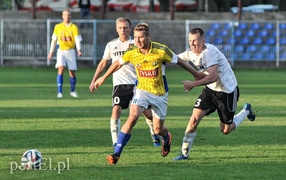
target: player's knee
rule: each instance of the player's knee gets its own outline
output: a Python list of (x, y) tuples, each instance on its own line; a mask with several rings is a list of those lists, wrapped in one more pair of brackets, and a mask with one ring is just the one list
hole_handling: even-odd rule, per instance
[(160, 133), (160, 129), (154, 129), (154, 133), (157, 135), (161, 134)]
[(133, 119), (137, 121), (140, 115), (141, 114), (139, 114), (135, 112), (130, 112), (129, 117), (129, 118)]

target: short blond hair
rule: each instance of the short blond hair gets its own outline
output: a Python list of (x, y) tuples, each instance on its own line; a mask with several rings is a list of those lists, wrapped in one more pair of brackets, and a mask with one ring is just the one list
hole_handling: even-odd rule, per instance
[(116, 24), (120, 22), (128, 22), (130, 28), (131, 26), (131, 22), (129, 18), (124, 17), (120, 17), (116, 19)]
[(70, 9), (67, 8), (63, 10), (62, 13), (64, 12), (68, 12), (71, 13)]
[(134, 29), (134, 33), (136, 31), (144, 31), (145, 35), (148, 36), (150, 35), (150, 32), (149, 27), (147, 23), (140, 23), (136, 25)]

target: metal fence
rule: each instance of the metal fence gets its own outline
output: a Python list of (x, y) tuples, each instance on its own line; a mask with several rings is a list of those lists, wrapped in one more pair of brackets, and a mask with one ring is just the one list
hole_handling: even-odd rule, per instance
[[(206, 41), (216, 45), (226, 56), (233, 66), (236, 61), (270, 61), (274, 63), (279, 67), (279, 62), (286, 61), (286, 21), (264, 21), (260, 22), (252, 21), (199, 21), (187, 20), (183, 21), (151, 20), (146, 20), (145, 22), (149, 24), (151, 31), (152, 40), (165, 44), (176, 53), (182, 52), (188, 48), (188, 33), (191, 28), (200, 27), (206, 32)], [(6, 20), (0, 20), (0, 54), (1, 66), (5, 61), (12, 60), (19, 60), (44, 61), (49, 65), (47, 58), (47, 54), (49, 50), (51, 38), (55, 24), (62, 21), (59, 19), (35, 20)], [(93, 61), (93, 64), (97, 64), (97, 61), (101, 59), (107, 42), (117, 37), (114, 20), (74, 20), (73, 22), (80, 27), (80, 32), (83, 38), (82, 47), (83, 57), (78, 57), (78, 61), (83, 60)], [(143, 20), (135, 20), (131, 22), (133, 26)]]

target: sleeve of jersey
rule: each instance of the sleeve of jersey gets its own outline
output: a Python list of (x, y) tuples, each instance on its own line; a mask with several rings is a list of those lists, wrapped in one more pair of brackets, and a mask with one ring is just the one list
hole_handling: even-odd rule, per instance
[(110, 60), (111, 58), (111, 53), (109, 44), (108, 43), (105, 47), (104, 53), (102, 59), (106, 60)]
[(204, 52), (204, 59), (206, 59), (206, 68), (207, 68), (214, 65), (218, 64), (219, 54), (220, 53), (213, 49), (208, 49), (208, 50)]
[(75, 43), (77, 50), (81, 50), (81, 45), (82, 37), (79, 33), (79, 31), (77, 27), (78, 26), (74, 26), (74, 33)]
[(178, 55), (177, 54), (173, 54), (172, 58), (171, 63), (176, 64), (177, 64), (178, 60)]
[(164, 57), (165, 62), (170, 62), (174, 64), (177, 64), (178, 59), (178, 55), (177, 55), (171, 50), (167, 47), (165, 47), (164, 52), (165, 50)]
[(81, 35), (79, 35), (75, 37), (75, 42), (77, 50), (81, 50), (81, 43), (82, 39)]
[(121, 65), (126, 64), (130, 62), (130, 55), (131, 55), (130, 51), (128, 51), (124, 53), (123, 57), (119, 59), (119, 62)]
[(57, 40), (57, 36), (54, 32), (51, 39), (55, 41)]
[(190, 61), (190, 59), (187, 54), (187, 51), (183, 52), (178, 55), (179, 58), (185, 61)]
[(77, 27), (77, 26), (74, 25), (73, 28), (73, 33), (75, 37), (78, 36), (79, 36), (79, 31)]
[(82, 36), (80, 35), (76, 36), (75, 37), (75, 41), (82, 41)]
[(54, 29), (54, 31), (51, 38), (53, 40), (57, 40), (57, 32), (58, 26), (56, 25)]

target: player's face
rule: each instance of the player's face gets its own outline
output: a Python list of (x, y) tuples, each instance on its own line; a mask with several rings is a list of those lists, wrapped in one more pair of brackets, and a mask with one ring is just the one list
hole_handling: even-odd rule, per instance
[(131, 30), (131, 28), (128, 22), (124, 21), (122, 22), (118, 22), (116, 25), (116, 30), (120, 39), (123, 40), (125, 40), (129, 39), (130, 34)]
[(63, 11), (62, 15), (63, 21), (63, 22), (68, 23), (70, 22), (71, 17), (71, 13), (68, 11)]
[(199, 33), (193, 34), (189, 33), (189, 45), (192, 52), (198, 54), (196, 55), (200, 54), (204, 46), (205, 42), (204, 38), (200, 36), (200, 34)]
[(143, 31), (134, 31), (134, 39), (135, 43), (139, 49), (147, 49), (149, 46), (150, 40), (150, 36), (146, 36), (145, 32)]

